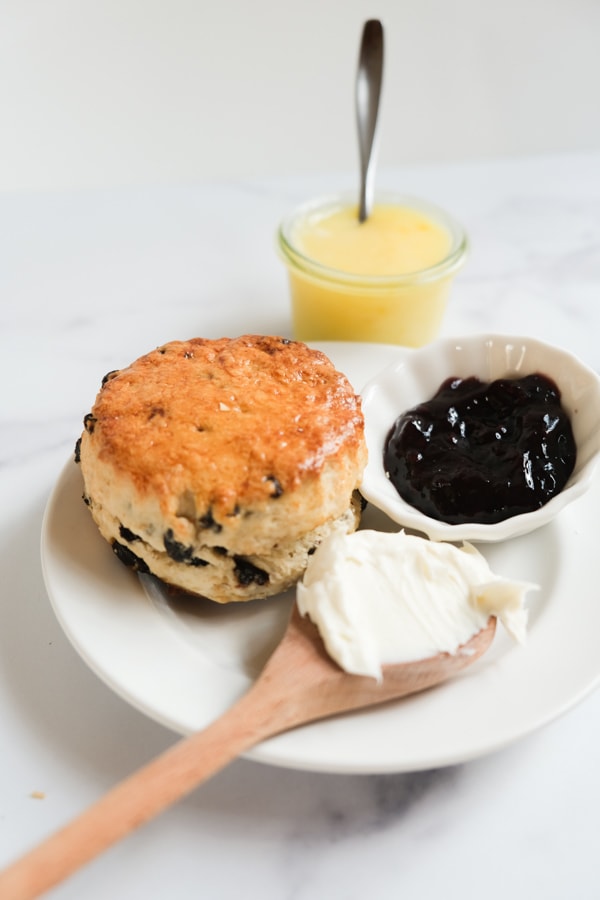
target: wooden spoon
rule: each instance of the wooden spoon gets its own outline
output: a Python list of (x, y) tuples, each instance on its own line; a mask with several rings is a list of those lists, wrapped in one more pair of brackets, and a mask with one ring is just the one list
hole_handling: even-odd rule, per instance
[(295, 607), (283, 638), (253, 686), (229, 711), (202, 731), (180, 741), (160, 756), (121, 782), (79, 816), (0, 873), (0, 897), (4, 900), (31, 900), (67, 877), (88, 861), (178, 800), (252, 746), (267, 738), (300, 725), (346, 711), (377, 704), (421, 691), (446, 680), (481, 656), (492, 642), (497, 619), (491, 618), (485, 628), (472, 637), (456, 655), (440, 654), (424, 660), (385, 667), (383, 681), (347, 674), (328, 656), (316, 627), (307, 619), (302, 618)]

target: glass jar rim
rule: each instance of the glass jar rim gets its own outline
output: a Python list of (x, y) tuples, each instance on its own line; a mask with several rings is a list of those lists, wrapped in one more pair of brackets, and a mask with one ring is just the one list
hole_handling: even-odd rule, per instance
[(295, 246), (292, 236), (293, 229), (310, 215), (321, 211), (357, 205), (356, 196), (348, 191), (322, 196), (301, 204), (281, 222), (277, 234), (279, 251), (285, 262), (308, 275), (332, 282), (353, 285), (366, 285), (384, 288), (433, 281), (454, 273), (462, 266), (469, 249), (469, 241), (465, 230), (461, 224), (441, 208), (430, 202), (411, 195), (382, 190), (375, 193), (375, 204), (403, 206), (424, 213), (443, 226), (450, 234), (452, 243), (448, 253), (438, 262), (430, 266), (401, 274), (373, 275), (348, 272), (325, 265), (306, 255)]

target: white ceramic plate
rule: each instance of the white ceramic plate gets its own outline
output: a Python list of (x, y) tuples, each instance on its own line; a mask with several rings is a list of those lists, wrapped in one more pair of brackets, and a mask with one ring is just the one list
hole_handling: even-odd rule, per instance
[[(600, 503), (600, 481), (597, 477), (591, 490), (562, 512), (556, 520), (532, 534), (506, 542), (479, 546), (495, 570), (504, 575), (538, 583), (542, 590), (529, 595), (530, 623), (528, 645), (516, 647), (499, 628), (491, 651), (455, 680), (423, 694), (374, 709), (307, 726), (265, 742), (247, 755), (262, 762), (301, 769), (347, 773), (403, 772), (462, 762), (502, 747), (533, 731), (573, 706), (600, 682), (597, 636), (600, 631), (600, 610), (596, 587), (600, 571), (597, 549), (597, 520)], [(68, 462), (48, 504), (42, 533), (42, 559), (45, 579), (53, 607), (69, 639), (90, 667), (119, 695), (157, 721), (182, 734), (202, 728), (229, 707), (246, 690), (282, 633), (294, 593), (264, 602), (219, 607), (207, 602), (171, 604), (152, 581), (142, 582), (119, 562), (99, 535), (81, 499), (82, 488), (78, 466)], [(386, 345), (318, 344), (350, 378), (357, 389), (404, 351)], [(394, 531), (398, 526), (370, 507), (364, 525)]]

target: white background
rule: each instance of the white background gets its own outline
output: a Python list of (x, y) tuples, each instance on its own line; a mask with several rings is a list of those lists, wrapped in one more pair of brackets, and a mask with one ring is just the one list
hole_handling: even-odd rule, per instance
[(354, 114), (354, 81), (361, 27), (366, 18), (381, 17), (386, 30), (387, 49), (380, 149), (381, 166), (491, 158), (511, 154), (600, 149), (598, 95), (600, 88), (600, 4), (594, 0), (426, 0), (365, 2), (361, 0), (218, 0), (0, 0), (0, 190), (89, 187), (184, 182), (217, 178), (327, 171), (352, 172), (357, 166)]

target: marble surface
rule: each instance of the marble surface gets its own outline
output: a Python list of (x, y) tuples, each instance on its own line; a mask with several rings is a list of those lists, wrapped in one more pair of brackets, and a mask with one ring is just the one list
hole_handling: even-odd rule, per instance
[[(136, 767), (172, 743), (174, 736), (121, 701), (85, 666), (59, 627), (46, 595), (39, 558), (40, 525), (48, 495), (72, 447), (101, 376), (169, 338), (255, 332), (289, 333), (287, 286), (274, 247), (274, 226), (291, 205), (316, 193), (353, 184), (348, 178), (326, 175), (95, 192), (12, 193), (0, 197), (0, 368), (2, 388), (0, 411), (0, 709), (2, 761), (0, 772), (0, 863), (4, 863), (59, 826)], [(328, 898), (465, 897), (597, 898), (600, 696), (597, 692), (540, 731), (506, 749), (462, 765), (410, 774), (340, 775), (277, 769), (243, 759), (52, 892), (59, 900), (211, 897), (271, 900)], [(444, 328), (446, 335), (487, 330), (532, 334), (568, 348), (600, 371), (600, 154), (581, 154), (381, 171), (379, 183), (432, 199), (463, 220), (473, 240), (470, 261), (456, 283)]]

